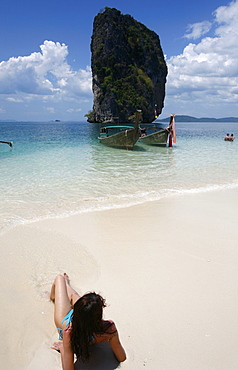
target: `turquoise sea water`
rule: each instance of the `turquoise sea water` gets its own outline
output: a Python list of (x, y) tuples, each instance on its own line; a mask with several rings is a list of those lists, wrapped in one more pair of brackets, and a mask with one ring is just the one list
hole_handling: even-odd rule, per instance
[(110, 148), (98, 143), (97, 138), (99, 129), (97, 125), (84, 122), (35, 123), (13, 122), (0, 122), (0, 140), (13, 141), (13, 149), (5, 144), (0, 144), (0, 166), (1, 170), (0, 185), (0, 203), (1, 213), (0, 226), (2, 232), (19, 224), (50, 217), (58, 217), (90, 211), (126, 206), (188, 192), (212, 191), (214, 189), (238, 187), (238, 138), (233, 142), (224, 142), (225, 133), (233, 133), (238, 136), (238, 123), (177, 123), (177, 142), (172, 148), (147, 146), (138, 142), (132, 151)]

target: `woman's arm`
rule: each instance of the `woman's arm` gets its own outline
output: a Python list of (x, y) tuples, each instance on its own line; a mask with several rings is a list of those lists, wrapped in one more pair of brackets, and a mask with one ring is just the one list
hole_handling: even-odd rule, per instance
[(119, 362), (122, 362), (126, 360), (126, 354), (124, 349), (120, 341), (118, 332), (114, 323), (113, 324), (111, 328), (110, 328), (113, 332), (110, 339), (109, 340), (110, 345), (113, 351), (115, 356)]
[(61, 356), (62, 369), (65, 370), (69, 370), (74, 369), (74, 362), (73, 364), (74, 358), (72, 361), (72, 357), (71, 350), (70, 352), (67, 348), (66, 351), (62, 342), (56, 342), (50, 347), (53, 349), (59, 352)]
[(67, 326), (63, 331), (63, 342), (60, 349), (62, 365), (63, 370), (74, 370), (74, 354), (71, 345), (71, 326)]
[(62, 365), (63, 370), (74, 370), (74, 354), (72, 350), (71, 343), (71, 327), (69, 326), (63, 330), (63, 342), (54, 342), (51, 348), (59, 352), (60, 352)]

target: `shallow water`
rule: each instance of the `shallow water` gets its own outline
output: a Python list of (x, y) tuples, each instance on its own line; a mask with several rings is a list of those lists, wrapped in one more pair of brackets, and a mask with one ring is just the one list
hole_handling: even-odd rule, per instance
[(51, 217), (57, 217), (84, 212), (126, 206), (186, 192), (194, 192), (209, 191), (214, 189), (238, 187), (238, 152), (237, 139), (233, 142), (224, 142), (223, 138), (227, 132), (237, 134), (238, 123), (177, 123), (177, 142), (172, 148), (147, 146), (138, 142), (132, 151), (110, 148), (98, 143), (97, 138), (99, 130), (99, 126), (85, 122), (35, 123), (14, 122), (0, 123), (1, 140), (14, 141), (13, 148), (5, 144), (0, 144), (0, 163), (1, 173), (0, 184), (1, 230), (4, 231), (16, 225), (34, 220)]

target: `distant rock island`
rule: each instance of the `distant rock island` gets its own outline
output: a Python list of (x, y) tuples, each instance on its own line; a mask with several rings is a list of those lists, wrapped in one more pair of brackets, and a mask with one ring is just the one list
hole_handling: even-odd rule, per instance
[[(192, 116), (184, 115), (176, 115), (175, 117), (175, 121), (178, 122), (238, 122), (238, 117), (234, 117), (216, 118), (207, 117), (197, 118)], [(163, 119), (159, 119), (156, 121), (161, 122), (169, 122), (169, 118), (170, 117)]]
[(108, 122), (106, 123), (134, 122), (136, 109), (142, 110), (141, 122), (152, 122), (161, 112), (164, 105), (165, 89), (166, 77), (168, 72), (160, 42), (159, 36), (142, 24), (138, 22), (130, 15), (124, 15), (117, 9), (107, 7), (94, 18), (92, 39), (91, 44), (91, 53), (92, 84), (94, 96), (94, 102), (92, 111), (86, 116), (89, 122)]

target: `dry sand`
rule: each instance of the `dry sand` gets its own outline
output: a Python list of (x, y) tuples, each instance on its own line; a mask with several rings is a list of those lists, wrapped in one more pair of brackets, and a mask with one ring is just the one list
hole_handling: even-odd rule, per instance
[[(70, 276), (72, 286), (82, 293), (93, 290), (100, 293), (106, 298), (108, 306), (105, 310), (105, 318), (111, 318), (116, 322), (128, 359), (120, 365), (120, 369), (183, 370), (234, 370), (238, 367), (238, 194), (238, 189), (195, 194), (187, 194), (126, 208), (81, 214), (62, 219), (53, 219), (20, 226), (4, 234), (0, 238), (2, 288), (0, 293), (1, 305), (1, 368), (8, 370), (23, 369), (32, 370), (61, 369), (59, 353), (50, 349), (50, 344), (58, 338), (53, 321), (53, 304), (49, 301), (45, 292), (49, 290), (55, 275), (66, 271)], [(109, 370), (119, 367), (107, 345), (95, 346), (90, 365), (78, 368)]]

